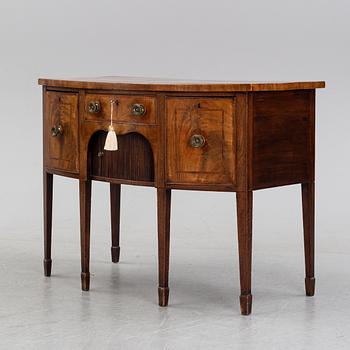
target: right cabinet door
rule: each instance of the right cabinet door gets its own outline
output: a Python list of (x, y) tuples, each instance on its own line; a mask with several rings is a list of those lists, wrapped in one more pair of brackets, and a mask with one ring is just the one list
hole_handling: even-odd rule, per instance
[(235, 137), (234, 98), (168, 98), (166, 104), (166, 110), (167, 178), (167, 183), (192, 184), (226, 184), (230, 185), (235, 183)]

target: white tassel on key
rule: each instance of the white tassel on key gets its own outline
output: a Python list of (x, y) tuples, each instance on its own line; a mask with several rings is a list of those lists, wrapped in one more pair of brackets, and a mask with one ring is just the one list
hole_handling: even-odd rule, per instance
[(118, 149), (118, 143), (116, 134), (112, 125), (111, 124), (108, 128), (108, 132), (105, 143), (104, 150), (113, 151), (119, 150)]
[(115, 101), (111, 100), (111, 122), (108, 128), (108, 132), (105, 143), (104, 150), (113, 151), (119, 150), (118, 149), (118, 145), (117, 136), (113, 127), (113, 110), (114, 102)]

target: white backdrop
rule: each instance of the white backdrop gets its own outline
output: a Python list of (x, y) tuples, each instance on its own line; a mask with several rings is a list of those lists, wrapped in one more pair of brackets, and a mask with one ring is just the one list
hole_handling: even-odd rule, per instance
[[(38, 249), (34, 258), (41, 264), (42, 227), (42, 123), (41, 88), (36, 84), (39, 77), (69, 77), (111, 75), (125, 75), (201, 79), (249, 80), (325, 80), (328, 88), (317, 91), (317, 162), (316, 168), (317, 190), (317, 261), (327, 254), (343, 255), (345, 264), (349, 263), (349, 180), (350, 118), (349, 114), (350, 42), (350, 6), (347, 0), (240, 1), (228, 0), (206, 1), (184, 0), (171, 1), (167, 0), (90, 1), (2, 0), (0, 4), (0, 152), (1, 156), (0, 207), (0, 259), (10, 240), (16, 240), (20, 248), (29, 240), (36, 240)], [(200, 248), (227, 249), (224, 253), (236, 255), (235, 194), (174, 191), (172, 209), (172, 253), (175, 260), (177, 250), (196, 245)], [(264, 254), (281, 250), (286, 253), (294, 252), (300, 256), (298, 263), (302, 272), (301, 196), (298, 185), (283, 188), (256, 192), (254, 199), (254, 258), (264, 265)], [(155, 240), (156, 236), (155, 189), (124, 186), (122, 200), (122, 246), (127, 243), (128, 237), (142, 237), (147, 234), (156, 254)], [(55, 177), (54, 241), (79, 250), (78, 203), (78, 181)], [(92, 244), (105, 244), (108, 255), (109, 223), (108, 188), (106, 184), (97, 183), (93, 188)], [(9, 262), (1, 261), (2, 268), (7, 269)]]
[[(349, 25), (350, 7), (347, 1), (334, 0), (298, 1), (172, 1), (157, 0), (145, 1), (37, 1), (2, 0), (0, 4), (0, 34), (1, 164), (0, 201), (1, 215), (0, 226), (1, 232), (12, 232), (22, 238), (30, 234), (41, 232), (41, 175), (42, 153), (41, 89), (37, 84), (37, 77), (126, 75), (205, 79), (262, 80), (326, 80), (328, 88), (317, 92), (317, 219), (318, 251), (348, 252), (350, 245), (348, 218), (348, 201), (350, 190), (346, 184), (349, 177), (349, 132), (350, 120), (348, 111), (350, 67)], [(232, 232), (235, 227), (234, 195), (230, 194), (175, 192), (173, 202), (173, 230), (181, 236), (184, 231), (192, 242), (203, 232), (218, 235)], [(299, 188), (293, 186), (282, 189), (257, 192), (255, 198), (255, 249), (271, 243), (283, 245), (288, 236), (300, 231), (300, 203)], [(155, 197), (153, 189), (125, 188), (123, 198), (123, 224), (126, 230), (150, 230), (155, 228)], [(70, 227), (76, 231), (78, 219), (77, 182), (57, 177), (55, 203), (55, 228)], [(94, 192), (93, 221), (96, 225), (108, 226), (107, 184), (96, 184)], [(136, 212), (142, 214), (136, 222), (132, 217)]]

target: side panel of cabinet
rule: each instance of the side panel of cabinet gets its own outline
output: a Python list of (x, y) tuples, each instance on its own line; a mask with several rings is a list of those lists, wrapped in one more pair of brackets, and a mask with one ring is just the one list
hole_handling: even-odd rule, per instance
[[(191, 184), (189, 183), (204, 184), (218, 184), (233, 185), (235, 181), (235, 159), (236, 143), (234, 109), (234, 100), (230, 98), (168, 98), (166, 105), (166, 127), (167, 183)], [(196, 135), (201, 137), (197, 141), (203, 141), (202, 145), (193, 144), (193, 139)]]
[(255, 189), (312, 181), (314, 176), (314, 146), (315, 128), (314, 101), (315, 97), (314, 90), (299, 90), (295, 91), (269, 92), (262, 92), (254, 93), (253, 100), (253, 187)]
[[(78, 93), (58, 92), (47, 91), (44, 95), (44, 161), (47, 168), (70, 172), (74, 173), (78, 173)], [(52, 128), (60, 128), (57, 136), (52, 134)]]

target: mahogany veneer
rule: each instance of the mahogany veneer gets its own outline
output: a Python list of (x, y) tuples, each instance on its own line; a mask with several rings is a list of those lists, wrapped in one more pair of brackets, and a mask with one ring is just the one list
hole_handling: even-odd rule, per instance
[[(164, 306), (168, 304), (169, 289), (168, 285), (170, 225), (171, 189), (207, 190), (236, 192), (241, 293), (240, 300), (242, 315), (250, 314), (252, 306), (251, 283), (252, 247), (252, 220), (253, 190), (300, 183), (302, 190), (306, 279), (305, 280), (306, 295), (314, 295), (315, 282), (314, 273), (314, 212), (315, 88), (324, 88), (325, 82), (256, 82), (192, 81), (123, 77), (103, 77), (90, 79), (39, 79), (39, 84), (43, 85), (44, 125), (44, 271), (46, 276), (51, 276), (51, 242), (53, 174), (79, 178), (80, 195), (81, 250), (82, 290), (89, 290), (90, 278), (89, 264), (90, 248), (91, 184), (93, 180), (110, 182), (111, 221), (112, 244), (111, 249), (112, 262), (118, 262), (120, 253), (119, 236), (121, 184), (152, 186), (157, 187), (159, 278), (159, 305)], [(110, 99), (115, 100), (117, 105), (113, 115), (113, 123), (118, 136), (119, 150), (111, 152), (103, 149), (110, 118)]]

